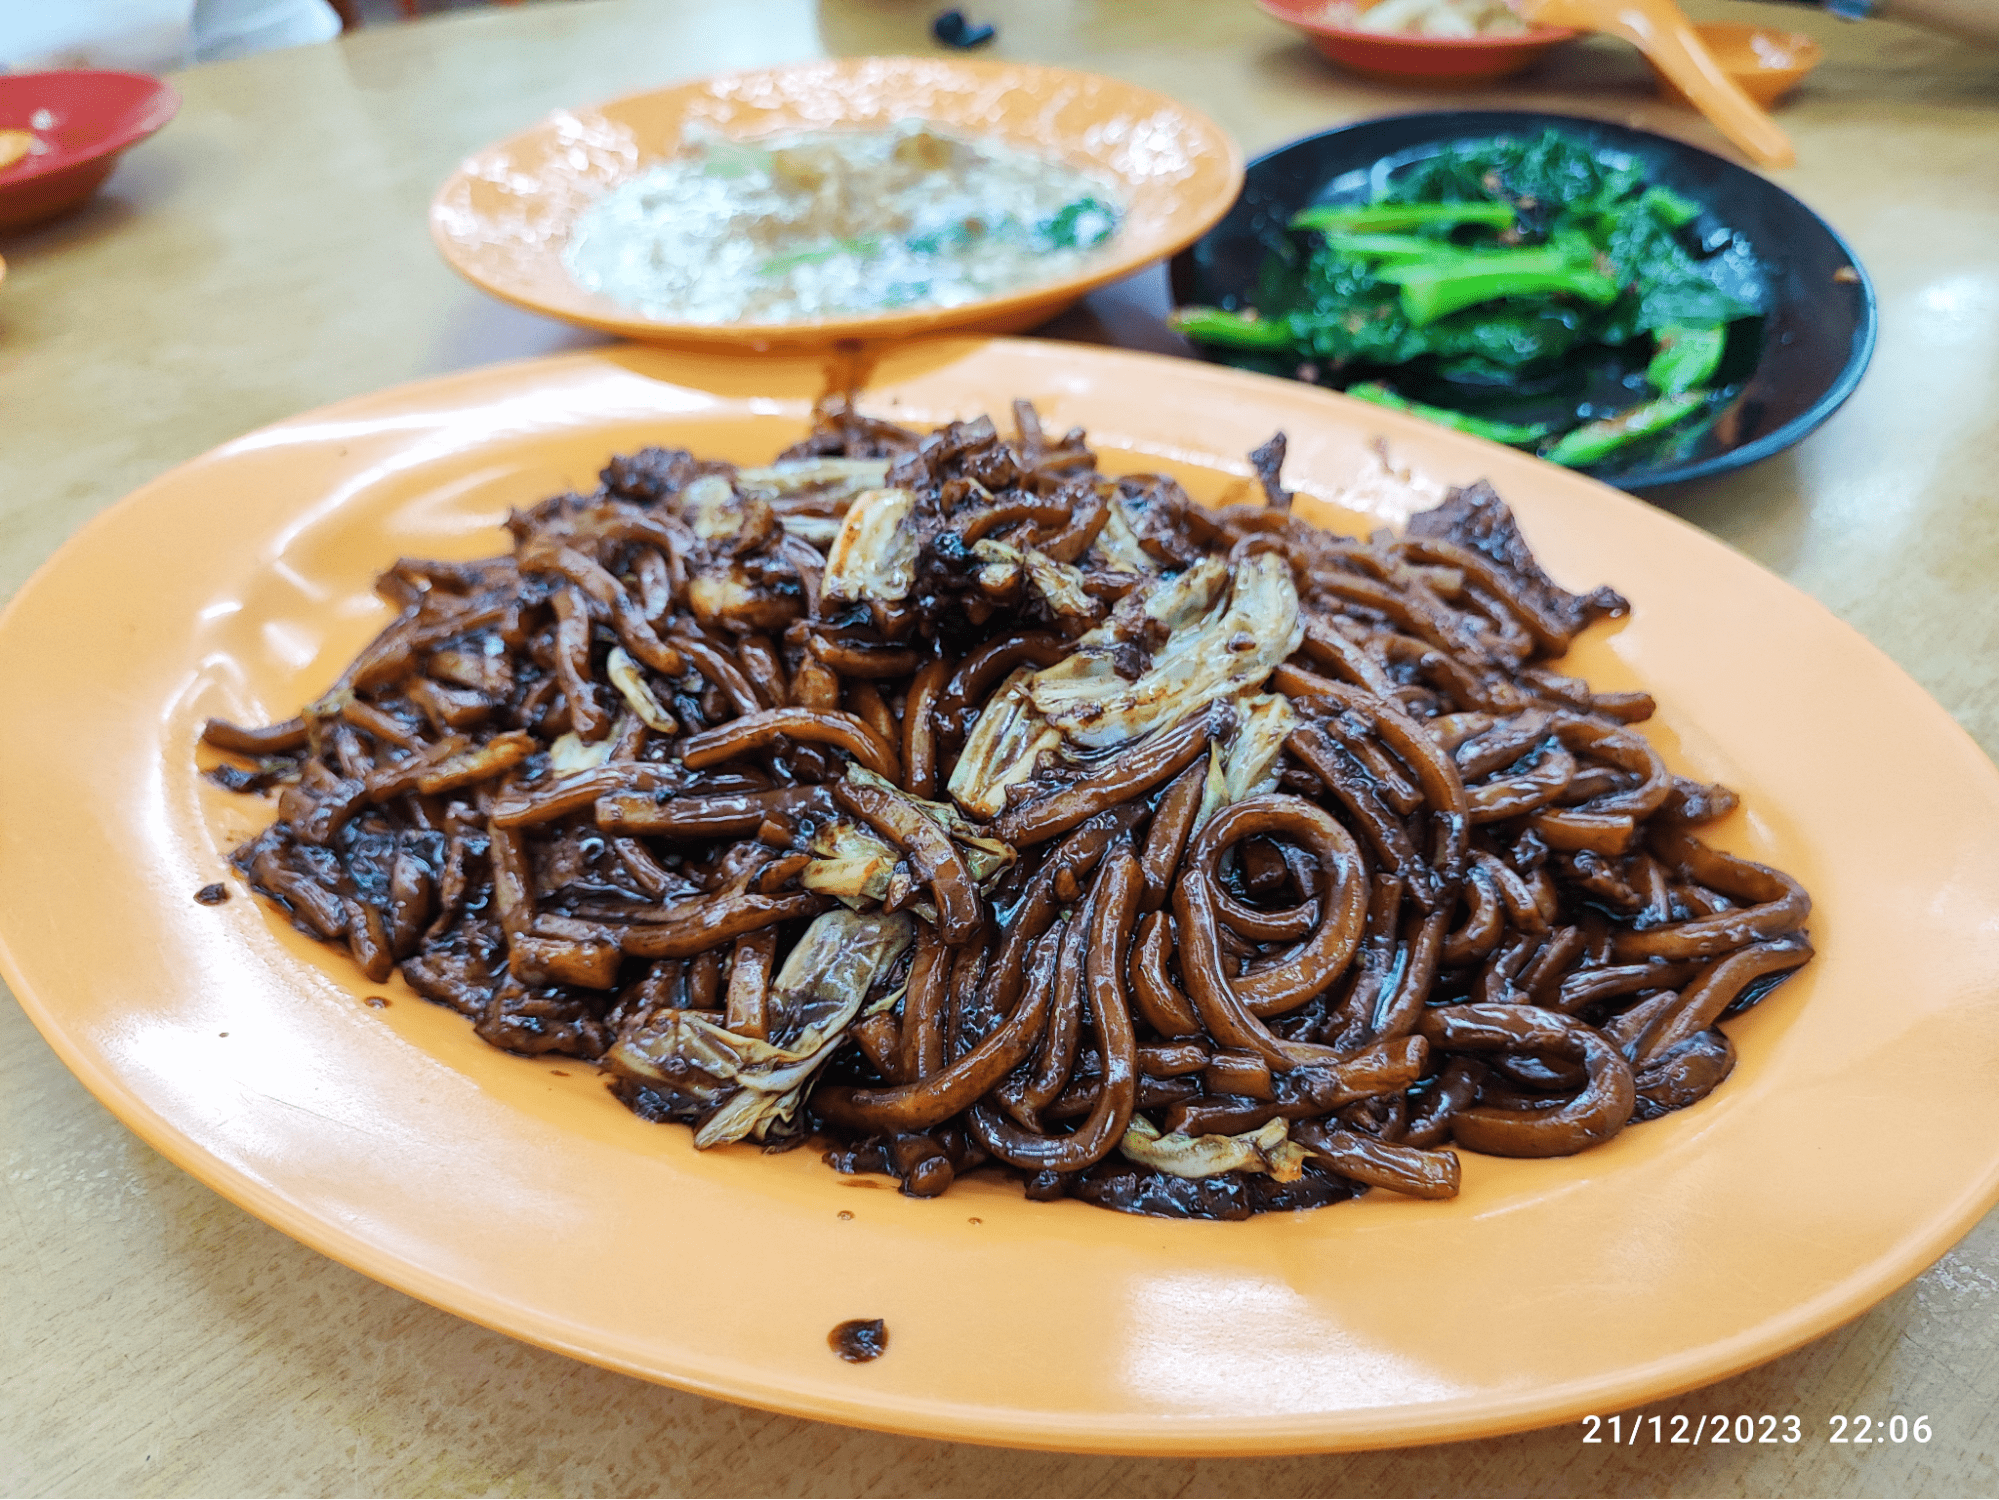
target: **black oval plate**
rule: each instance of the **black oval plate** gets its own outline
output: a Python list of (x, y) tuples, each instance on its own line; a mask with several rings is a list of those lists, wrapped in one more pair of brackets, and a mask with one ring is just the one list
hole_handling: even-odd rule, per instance
[[(1588, 470), (1593, 476), (1630, 491), (1718, 474), (1759, 461), (1797, 442), (1821, 424), (1852, 393), (1869, 363), (1876, 338), (1877, 306), (1871, 282), (1848, 246), (1823, 220), (1781, 188), (1741, 166), (1672, 139), (1595, 120), (1532, 112), (1448, 111), (1366, 120), (1281, 146), (1249, 163), (1242, 196), (1219, 224), (1171, 263), (1174, 301), (1235, 307), (1251, 304), (1261, 266), (1296, 211), (1317, 202), (1364, 201), (1385, 171), (1453, 142), (1503, 135), (1537, 135), (1549, 127), (1644, 163), (1649, 178), (1704, 205), (1694, 232), (1733, 237), (1737, 251), (1746, 248), (1764, 275), (1769, 300), (1752, 366), (1738, 371), (1733, 398), (1715, 419), (1690, 434), (1670, 435)], [(1205, 358), (1257, 367), (1254, 357), (1203, 349)]]

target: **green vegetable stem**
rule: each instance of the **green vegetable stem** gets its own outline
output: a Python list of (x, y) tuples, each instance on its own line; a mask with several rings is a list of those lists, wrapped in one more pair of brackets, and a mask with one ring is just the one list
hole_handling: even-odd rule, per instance
[(1289, 319), (1282, 317), (1266, 319), (1251, 313), (1237, 313), (1214, 307), (1189, 306), (1178, 309), (1169, 317), (1170, 326), (1194, 340), (1229, 347), (1254, 350), (1282, 350), (1291, 348), (1298, 342)]
[[(1583, 466), (1682, 420), (1713, 399), (1731, 337), (1752, 337), (1740, 325), (1766, 311), (1760, 271), (1740, 239), (1690, 233), (1704, 206), (1647, 179), (1644, 160), (1552, 131), (1462, 140), (1389, 170), (1374, 201), (1306, 207), (1289, 221), (1295, 236), (1273, 250), (1256, 275), (1253, 309), (1185, 308), (1172, 321), (1191, 338), (1263, 368), (1289, 357), (1342, 379), (1367, 379), (1349, 393), (1514, 446), (1535, 446), (1558, 462)], [(1415, 390), (1452, 404), (1452, 388), (1535, 395), (1604, 375), (1623, 381), (1642, 369), (1657, 398), (1581, 427), (1573, 415), (1547, 428), (1488, 422), (1451, 408), (1410, 402), (1396, 389)], [(1489, 397), (1466, 395), (1482, 411)]]
[(1676, 396), (1708, 382), (1719, 366), (1726, 340), (1726, 330), (1720, 326), (1666, 327), (1656, 333), (1657, 348), (1645, 372), (1649, 383), (1667, 396)]
[(1554, 463), (1570, 467), (1583, 467), (1595, 464), (1625, 445), (1667, 429), (1704, 405), (1709, 393), (1705, 391), (1689, 391), (1679, 395), (1665, 396), (1568, 431), (1541, 455)]
[(1381, 383), (1358, 383), (1347, 388), (1347, 395), (1384, 407), (1409, 413), (1455, 430), (1511, 446), (1529, 447), (1551, 433), (1553, 427), (1543, 424), (1530, 426), (1484, 419), (1450, 409), (1407, 400)]
[(1329, 250), (1360, 259), (1405, 260), (1415, 259), (1432, 260), (1466, 256), (1467, 252), (1446, 241), (1420, 235), (1380, 233), (1328, 233), (1323, 241)]
[(1501, 250), (1434, 261), (1384, 265), (1375, 272), (1379, 279), (1399, 285), (1402, 308), (1416, 326), (1426, 326), (1449, 314), (1483, 302), (1557, 294), (1570, 295), (1595, 306), (1608, 306), (1620, 296), (1617, 282), (1592, 267), (1577, 265), (1558, 248), (1543, 247), (1534, 249)]
[(1394, 232), (1428, 228), (1449, 228), (1467, 223), (1502, 229), (1513, 227), (1516, 215), (1512, 204), (1474, 201), (1441, 203), (1378, 203), (1362, 206), (1323, 205), (1302, 210), (1289, 222), (1292, 229), (1358, 233)]
[(1639, 203), (1652, 210), (1671, 227), (1680, 228), (1699, 216), (1701, 207), (1664, 186), (1653, 186), (1641, 195)]

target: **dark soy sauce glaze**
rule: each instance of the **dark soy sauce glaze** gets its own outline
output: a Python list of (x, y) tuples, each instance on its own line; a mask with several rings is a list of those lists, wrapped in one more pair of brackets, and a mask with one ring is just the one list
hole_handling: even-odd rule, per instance
[(836, 1326), (827, 1336), (828, 1345), (842, 1360), (852, 1363), (862, 1363), (874, 1360), (886, 1352), (888, 1337), (884, 1319), (850, 1319)]

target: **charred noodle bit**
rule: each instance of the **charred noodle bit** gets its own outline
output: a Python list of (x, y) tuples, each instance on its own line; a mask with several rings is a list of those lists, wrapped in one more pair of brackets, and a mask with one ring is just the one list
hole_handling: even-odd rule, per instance
[(1808, 895), (1788, 875), (1706, 846), (1693, 831), (1734, 811), (1734, 794), (1672, 775), (1635, 725), (1653, 711), (1644, 693), (1599, 693), (1554, 665), (1590, 622), (1626, 609), (1610, 590), (1575, 596), (1546, 576), (1489, 486), (1457, 491), (1390, 541), (1335, 538), (1300, 518), (1280, 480), (1282, 438), (1251, 457), (1268, 504), (1203, 511), (1165, 476), (1100, 474), (1081, 431), (1057, 437), (1020, 401), (1008, 442), (986, 418), (915, 433), (831, 402), (804, 441), (758, 470), (656, 448), (611, 460), (593, 494), (563, 494), (508, 519), (512, 553), (468, 564), (399, 560), (379, 583), (397, 617), (318, 701), (268, 728), (207, 721), (217, 784), (276, 796), (276, 821), (231, 857), (254, 889), (376, 981), (395, 971), (502, 1049), (596, 1059), (633, 1111), (693, 1126), (697, 1146), (830, 1138), (835, 1168), (889, 1173), (922, 1197), (979, 1168), (1025, 1174), (1031, 1199), (1071, 1196), (1123, 1211), (1224, 1218), (1325, 1204), (1374, 1187), (1428, 1199), (1457, 1193), (1459, 1149), (1519, 1156), (1565, 1155), (1706, 1097), (1735, 1063), (1725, 1020), (1810, 960)]

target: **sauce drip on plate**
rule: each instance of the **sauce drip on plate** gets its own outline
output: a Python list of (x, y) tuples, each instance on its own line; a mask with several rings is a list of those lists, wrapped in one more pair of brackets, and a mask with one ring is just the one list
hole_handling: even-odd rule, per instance
[(869, 1362), (881, 1356), (887, 1350), (888, 1338), (884, 1319), (849, 1320), (837, 1325), (828, 1335), (828, 1345), (843, 1360), (854, 1363)]

